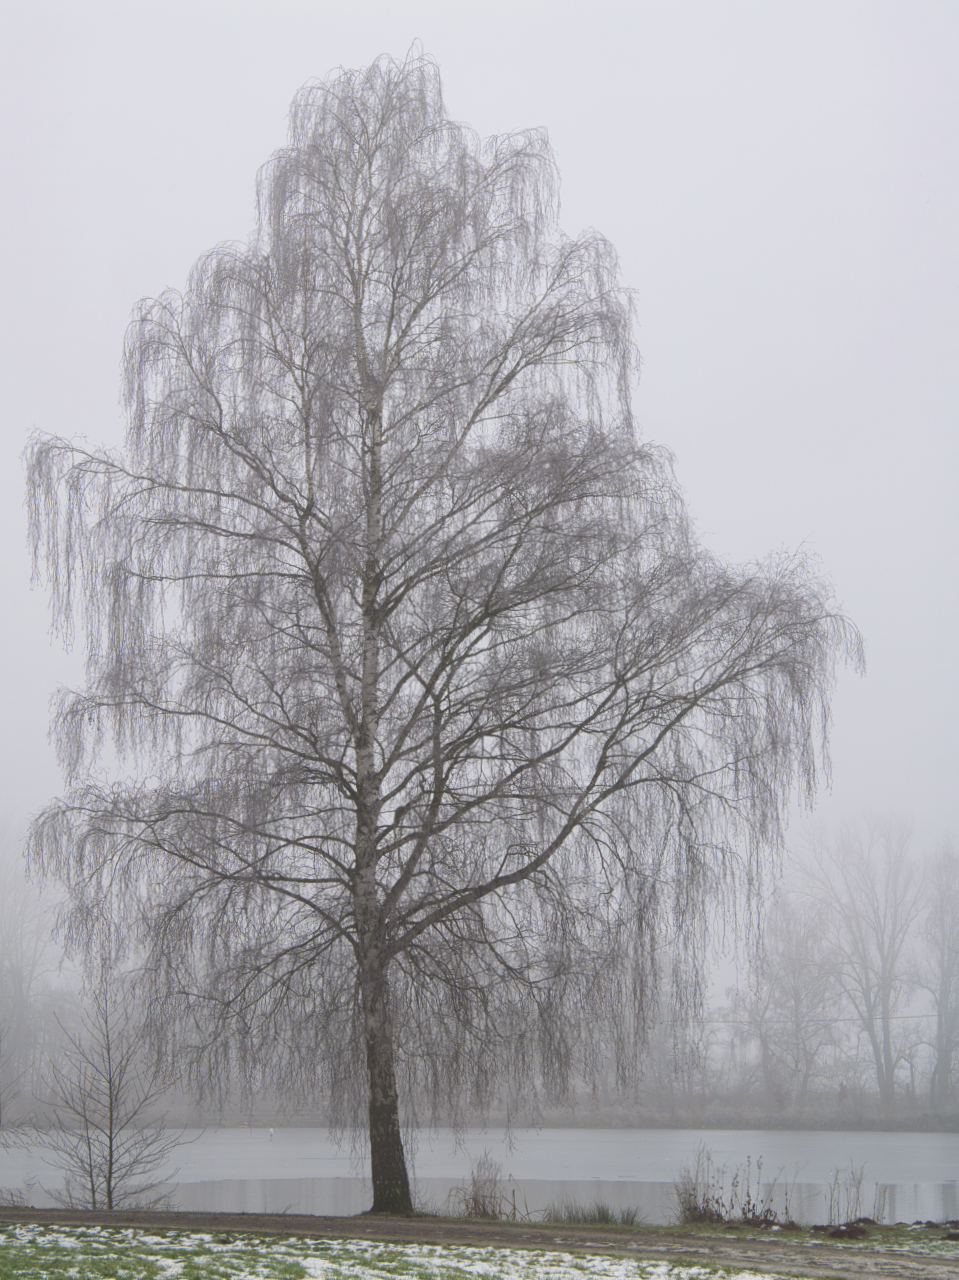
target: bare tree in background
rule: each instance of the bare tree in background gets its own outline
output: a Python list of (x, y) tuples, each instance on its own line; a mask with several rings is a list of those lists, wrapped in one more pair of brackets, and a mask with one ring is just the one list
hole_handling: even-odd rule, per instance
[[(823, 759), (835, 660), (861, 661), (860, 639), (801, 556), (740, 568), (716, 560), (695, 543), (664, 452), (637, 442), (629, 398), (638, 359), (612, 247), (594, 232), (570, 240), (557, 231), (557, 172), (543, 132), (481, 140), (445, 115), (436, 65), (416, 54), (307, 86), (292, 103), (289, 144), (260, 171), (258, 228), (249, 246), (219, 246), (197, 261), (186, 290), (142, 303), (128, 331), (125, 356), (129, 430), (122, 455), (39, 438), (29, 454), (31, 527), (61, 633), (70, 636), (79, 609), (88, 647), (87, 687), (60, 700), (53, 727), (71, 790), (35, 822), (30, 855), (72, 887), (74, 944), (119, 911), (144, 951), (164, 1023), (213, 1080), (237, 1062), (273, 1062), (331, 1096), (345, 1115), (366, 1096), (375, 1212), (412, 1209), (398, 1104), (417, 1087), (438, 1106), (483, 1106), (498, 1087), (562, 1093), (577, 1062), (587, 1067), (597, 1029), (648, 990), (653, 940), (667, 917), (690, 939), (737, 873), (755, 888), (763, 860), (775, 852), (790, 790), (813, 791)], [(108, 743), (131, 761), (112, 785), (94, 769)]]
[(123, 992), (119, 979), (104, 980), (93, 996), (77, 1033), (65, 1032), (68, 1047), (60, 1060), (49, 1067), (47, 1101), (56, 1116), (51, 1127), (37, 1132), (35, 1145), (47, 1153), (50, 1163), (65, 1173), (64, 1190), (52, 1195), (67, 1207), (111, 1210), (129, 1207), (150, 1208), (165, 1201), (160, 1171), (182, 1139), (182, 1132), (167, 1130), (157, 1112), (165, 1087), (146, 1060), (143, 1043), (133, 1019), (131, 1001)]
[(23, 1120), (31, 1108), (17, 1103), (24, 1093), (28, 1098), (35, 1091), (45, 1060), (54, 1048), (57, 1030), (49, 981), (56, 971), (58, 958), (51, 940), (53, 915), (43, 904), (37, 891), (31, 888), (8, 867), (0, 872), (0, 1130), (14, 1121)]
[(933, 1106), (944, 1111), (954, 1099), (955, 1063), (959, 1047), (959, 860), (950, 846), (944, 846), (930, 859), (926, 869), (924, 906), (921, 933), (924, 945), (917, 983), (931, 995), (935, 1025), (933, 1045), (934, 1061), (930, 1083), (930, 1100)]
[(809, 871), (810, 893), (817, 906), (828, 953), (840, 989), (866, 1037), (874, 1065), (882, 1112), (887, 1117), (894, 1112), (897, 1072), (907, 1046), (894, 1025), (903, 1013), (913, 984), (913, 960), (910, 950), (922, 903), (921, 881), (912, 864), (908, 829), (890, 819), (844, 827), (834, 841), (819, 839), (814, 848), (814, 860)]
[(786, 897), (779, 899), (766, 918), (763, 950), (758, 954), (748, 988), (735, 993), (734, 1007), (740, 1037), (758, 1044), (763, 1087), (768, 1098), (776, 1100), (782, 1110), (789, 1102), (796, 1113), (802, 1115), (811, 1086), (820, 1082), (826, 1051), (835, 1043), (834, 1022), (839, 994), (836, 974), (831, 967), (818, 908)]

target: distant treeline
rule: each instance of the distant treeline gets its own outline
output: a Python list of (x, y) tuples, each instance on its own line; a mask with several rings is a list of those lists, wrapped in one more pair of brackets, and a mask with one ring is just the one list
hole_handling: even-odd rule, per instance
[(602, 1113), (612, 1122), (646, 1125), (740, 1127), (876, 1128), (957, 1131), (959, 1125), (959, 860), (947, 844), (925, 859), (914, 855), (907, 830), (892, 821), (848, 827), (837, 838), (817, 840), (787, 871), (788, 880), (769, 905), (757, 945), (738, 982), (726, 992), (726, 1003), (674, 1016), (668, 997), (661, 999), (628, 1108), (621, 1105), (609, 1081), (599, 1081), (580, 1102), (584, 1123)]
[[(680, 963), (660, 962), (657, 988), (645, 1012), (623, 1009), (623, 1019), (636, 1031), (635, 1069), (624, 1073), (621, 1053), (596, 1046), (590, 1078), (569, 1080), (559, 1097), (545, 1088), (512, 1097), (506, 1083), (480, 1121), (526, 1125), (673, 1127), (777, 1127), (959, 1131), (959, 859), (947, 844), (925, 858), (914, 855), (906, 830), (890, 822), (859, 825), (812, 846), (805, 857), (786, 869), (786, 886), (771, 896), (761, 928), (756, 927), (737, 981), (717, 1004), (683, 1002)], [(0, 905), (0, 1125), (7, 1127), (45, 1114), (50, 1078), (78, 1021), (80, 979), (64, 969), (59, 949), (51, 939), (52, 917), (35, 893), (8, 876)], [(169, 1117), (181, 1124), (323, 1124), (329, 1115), (323, 1097), (286, 1096), (267, 1090), (253, 1063), (244, 1078), (224, 1079), (216, 1096), (197, 1097), (185, 1075), (163, 1102)], [(442, 1114), (417, 1115), (417, 1098), (407, 1091), (409, 1117), (443, 1123)], [(150, 1070), (151, 1045), (143, 1043), (144, 1070)]]

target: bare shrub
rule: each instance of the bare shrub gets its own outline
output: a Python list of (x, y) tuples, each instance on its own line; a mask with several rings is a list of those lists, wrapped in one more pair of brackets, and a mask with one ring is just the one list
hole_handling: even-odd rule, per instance
[(854, 1222), (862, 1216), (862, 1206), (861, 1199), (865, 1165), (856, 1166), (850, 1161), (847, 1173), (837, 1168), (833, 1170), (827, 1190), (829, 1226)]
[(703, 1142), (696, 1147), (693, 1165), (683, 1165), (673, 1188), (677, 1219), (681, 1224), (708, 1223), (717, 1223), (725, 1220), (725, 1211), (722, 1196), (722, 1170), (717, 1169), (713, 1162), (711, 1154)]
[[(694, 1164), (683, 1166), (673, 1189), (677, 1220), (684, 1224), (707, 1223), (739, 1223), (750, 1227), (795, 1226), (789, 1211), (790, 1186), (780, 1182), (782, 1170), (763, 1192), (762, 1185), (762, 1157), (755, 1162), (755, 1191), (753, 1187), (753, 1161), (750, 1157), (730, 1173), (726, 1166), (717, 1166), (705, 1144), (701, 1142), (696, 1150)], [(782, 1210), (777, 1209), (773, 1202), (780, 1193), (784, 1201)]]
[(472, 1167), (469, 1182), (466, 1186), (452, 1189), (447, 1200), (448, 1211), (454, 1216), (473, 1219), (496, 1220), (507, 1216), (505, 1209), (507, 1202), (503, 1186), (502, 1167), (485, 1151)]

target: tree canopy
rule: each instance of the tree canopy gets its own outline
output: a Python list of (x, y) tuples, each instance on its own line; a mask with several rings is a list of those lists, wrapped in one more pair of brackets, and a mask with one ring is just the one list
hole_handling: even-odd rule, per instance
[(236, 1063), (293, 1071), (347, 1112), (363, 1096), (370, 1124), (374, 1209), (410, 1209), (399, 1100), (478, 1106), (529, 1081), (555, 1094), (601, 1044), (630, 1062), (660, 928), (692, 925), (738, 867), (749, 881), (778, 844), (785, 807), (795, 788), (811, 794), (823, 766), (835, 661), (860, 658), (860, 639), (805, 556), (780, 556), (744, 568), (723, 563), (696, 543), (665, 451), (638, 439), (630, 398), (638, 367), (630, 306), (611, 246), (594, 231), (570, 239), (558, 229), (557, 170), (544, 132), (482, 139), (445, 115), (437, 66), (416, 53), (304, 87), (291, 106), (289, 143), (259, 173), (257, 227), (248, 245), (221, 244), (198, 260), (186, 288), (139, 304), (124, 347), (127, 443), (119, 454), (40, 437), (29, 455), (30, 529), (62, 632), (81, 622), (88, 652), (86, 687), (59, 698), (53, 726), (70, 789), (34, 823), (31, 856), (71, 885), (78, 946), (121, 922), (162, 1005), (165, 1025), (212, 1077)]

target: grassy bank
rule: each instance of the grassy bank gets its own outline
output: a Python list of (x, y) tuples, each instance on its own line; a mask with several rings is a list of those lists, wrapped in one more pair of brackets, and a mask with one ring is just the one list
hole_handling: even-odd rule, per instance
[[(194, 1231), (102, 1226), (64, 1226), (17, 1223), (0, 1226), (0, 1280), (30, 1280), (69, 1276), (73, 1280), (308, 1280), (496, 1280), (698, 1280), (716, 1276), (731, 1280), (782, 1280), (783, 1273), (768, 1269), (755, 1257), (747, 1267), (662, 1259), (662, 1245), (669, 1239), (678, 1255), (684, 1243), (699, 1256), (708, 1255), (710, 1242), (718, 1242), (715, 1229), (689, 1230), (679, 1242), (665, 1228), (614, 1229), (606, 1246), (611, 1253), (574, 1254), (561, 1246), (582, 1247), (582, 1242), (558, 1240), (555, 1248), (511, 1247), (501, 1241), (493, 1246), (337, 1239), (227, 1231)], [(851, 1250), (859, 1246), (959, 1262), (959, 1243), (944, 1240), (944, 1232), (918, 1226), (870, 1229), (865, 1238), (846, 1247)], [(809, 1232), (791, 1233), (788, 1244), (797, 1256), (815, 1244)], [(721, 1234), (724, 1245), (756, 1237), (747, 1228)], [(770, 1261), (786, 1267), (781, 1249), (788, 1241), (778, 1238)], [(795, 1280), (797, 1263), (791, 1258), (787, 1270)], [(636, 1251), (637, 1256), (617, 1256), (614, 1251)], [(642, 1257), (644, 1249), (659, 1258)]]
[(225, 1280), (365, 1280), (465, 1280), (476, 1275), (491, 1280), (589, 1280), (698, 1280), (717, 1275), (733, 1280), (756, 1280), (754, 1273), (694, 1265), (598, 1255), (578, 1256), (563, 1252), (440, 1245), (382, 1243), (356, 1240), (327, 1240), (304, 1237), (265, 1237), (173, 1231), (159, 1232), (101, 1227), (47, 1227), (20, 1225), (0, 1228), (0, 1280), (27, 1280), (59, 1276), (92, 1280)]

